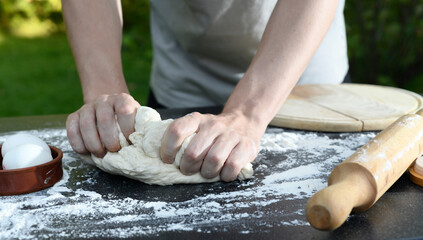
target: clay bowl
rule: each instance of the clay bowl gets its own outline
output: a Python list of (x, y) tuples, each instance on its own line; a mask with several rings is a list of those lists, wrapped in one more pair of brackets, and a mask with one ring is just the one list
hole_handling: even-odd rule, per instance
[[(50, 147), (53, 159), (52, 161), (39, 165), (25, 168), (8, 170), (2, 170), (0, 167), (0, 196), (15, 195), (33, 192), (41, 190), (49, 187), (53, 185), (61, 179), (63, 175), (62, 162), (63, 152), (59, 149), (52, 146), (48, 146)], [(0, 166), (2, 166), (2, 162), (3, 160), (0, 153)], [(0, 149), (1, 151), (1, 144)]]

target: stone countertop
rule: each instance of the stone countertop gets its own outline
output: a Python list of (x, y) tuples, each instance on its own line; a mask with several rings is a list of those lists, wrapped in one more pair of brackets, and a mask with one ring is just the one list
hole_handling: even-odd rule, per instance
[[(64, 153), (63, 163), (64, 173), (63, 179), (50, 189), (24, 195), (0, 197), (0, 239), (17, 238), (59, 239), (98, 238), (104, 239), (113, 238), (190, 239), (398, 239), (423, 237), (423, 223), (419, 220), (423, 212), (423, 192), (421, 187), (412, 184), (406, 172), (372, 208), (365, 212), (352, 214), (340, 228), (331, 232), (325, 232), (314, 229), (307, 222), (304, 209), (308, 199), (312, 194), (326, 186), (328, 177), (333, 168), (374, 136), (375, 132), (355, 133), (321, 133), (269, 127), (262, 140), (260, 153), (253, 164), (255, 170), (254, 179), (242, 182), (201, 184), (195, 185), (153, 186), (119, 176), (111, 175), (80, 161), (81, 157), (72, 150), (66, 138), (65, 123), (66, 115), (0, 118), (0, 142), (4, 141), (7, 136), (20, 130), (39, 136), (49, 144), (59, 147)], [(159, 111), (163, 118), (176, 118), (196, 109), (170, 109)], [(200, 112), (217, 113), (221, 108), (201, 108)]]

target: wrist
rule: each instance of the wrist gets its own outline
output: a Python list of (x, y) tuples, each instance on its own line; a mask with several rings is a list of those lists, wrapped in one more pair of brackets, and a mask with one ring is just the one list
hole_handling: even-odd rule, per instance
[[(281, 99), (274, 97), (267, 97), (275, 94), (266, 92), (270, 89), (264, 89), (254, 88), (254, 90), (244, 90), (247, 89), (253, 89), (251, 88), (241, 88), (238, 86), (231, 95), (224, 107), (222, 114), (232, 114), (241, 118), (247, 119), (253, 128), (259, 127), (264, 131), (280, 107)], [(241, 87), (243, 83), (240, 83)]]
[(290, 78), (284, 75), (276, 74), (265, 69), (250, 66), (250, 67), (238, 84), (232, 93), (224, 107), (223, 113), (233, 112), (246, 117), (254, 124), (253, 127), (259, 126), (265, 129), (270, 122), (274, 117), (288, 96), (295, 84), (294, 78)]
[(124, 93), (129, 95), (129, 92), (125, 91), (106, 91), (102, 92), (97, 92), (89, 94), (86, 96), (84, 96), (84, 102), (85, 104), (96, 101), (98, 99), (103, 96), (108, 96), (120, 94)]
[(259, 141), (267, 128), (268, 122), (266, 119), (259, 115), (256, 115), (251, 112), (240, 109), (236, 109), (230, 108), (225, 107), (220, 115), (227, 118), (229, 125), (236, 126), (241, 126), (247, 130), (251, 134), (255, 141)]
[(126, 84), (125, 80), (122, 78), (109, 79), (98, 77), (96, 79), (88, 80), (81, 81), (84, 99), (84, 103), (92, 102), (102, 95), (108, 95), (124, 93), (129, 94), (129, 91)]
[(121, 91), (113, 90), (109, 91), (105, 91), (97, 92), (98, 91), (85, 95), (84, 96), (84, 104), (92, 102), (98, 99), (99, 97), (107, 95), (112, 95), (119, 94), (123, 93), (128, 94), (130, 93), (127, 91)]
[(247, 99), (242, 102), (243, 103), (235, 104), (227, 103), (224, 108), (222, 112), (223, 115), (230, 115), (234, 117), (235, 118), (241, 118), (246, 120), (252, 124), (252, 125), (261, 126), (267, 126), (268, 122), (267, 123), (267, 118), (262, 111), (258, 111), (259, 108), (260, 110), (260, 105), (257, 100)]

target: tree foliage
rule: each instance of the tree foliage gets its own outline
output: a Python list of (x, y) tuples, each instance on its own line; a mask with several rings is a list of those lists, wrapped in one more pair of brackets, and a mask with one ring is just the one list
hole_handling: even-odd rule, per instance
[[(423, 92), (423, 0), (381, 0), (369, 1), (359, 0), (357, 1), (346, 1), (345, 14), (347, 29), (349, 59), (350, 63), (350, 73), (353, 81), (375, 84), (388, 85), (412, 89), (418, 92)], [(0, 32), (11, 34), (34, 31), (45, 35), (64, 32), (64, 26), (60, 8), (60, 0), (0, 0)], [(143, 51), (147, 49), (151, 52), (151, 46), (149, 28), (149, 0), (123, 0), (122, 5), (124, 17), (123, 51)]]
[(47, 35), (59, 32), (64, 32), (64, 26), (62, 17), (60, 0), (0, 0), (0, 28), (1, 32), (8, 34), (36, 36), (43, 35)]
[(423, 92), (423, 2), (418, 0), (388, 0), (362, 1), (346, 1), (345, 13), (347, 29), (350, 69), (353, 81), (363, 82), (375, 84), (398, 86), (398, 87), (416, 89), (416, 91)]

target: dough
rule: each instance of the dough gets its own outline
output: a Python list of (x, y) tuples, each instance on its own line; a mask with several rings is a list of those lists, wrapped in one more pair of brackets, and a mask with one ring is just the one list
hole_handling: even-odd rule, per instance
[[(185, 150), (195, 133), (185, 140), (177, 154), (173, 164), (164, 164), (160, 158), (160, 152), (161, 140), (166, 129), (173, 120), (171, 119), (162, 121), (158, 112), (151, 108), (147, 107), (139, 107), (137, 111), (135, 125), (135, 132), (128, 136), (133, 145), (128, 143), (120, 130), (119, 137), (122, 148), (119, 152), (109, 152), (102, 158), (98, 158), (92, 154), (91, 159), (84, 159), (89, 163), (95, 165), (104, 171), (110, 173), (125, 176), (149, 184), (164, 185), (200, 183), (221, 181), (219, 176), (212, 179), (203, 178), (200, 173), (188, 176), (181, 173), (179, 169), (179, 165)], [(253, 173), (252, 163), (248, 163), (241, 171), (238, 176), (238, 180), (244, 180), (252, 177)]]

